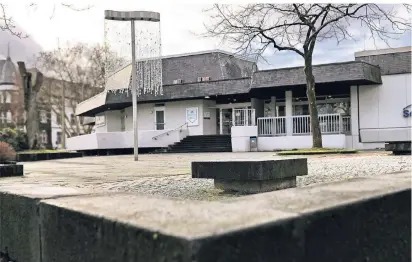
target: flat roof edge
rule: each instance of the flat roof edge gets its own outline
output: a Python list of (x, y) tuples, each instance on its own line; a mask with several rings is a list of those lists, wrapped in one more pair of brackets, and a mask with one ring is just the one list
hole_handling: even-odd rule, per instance
[(412, 46), (406, 46), (404, 47), (395, 48), (391, 48), (372, 50), (367, 50), (356, 52), (355, 53), (355, 57), (374, 56), (378, 55), (391, 54), (398, 53), (411, 52), (412, 50)]

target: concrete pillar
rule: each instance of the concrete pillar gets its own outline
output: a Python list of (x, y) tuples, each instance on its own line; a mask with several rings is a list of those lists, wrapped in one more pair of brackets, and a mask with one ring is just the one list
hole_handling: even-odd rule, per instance
[(223, 113), (222, 108), (219, 109), (220, 119), (220, 135), (224, 134), (223, 133)]
[(271, 115), (272, 117), (276, 117), (277, 115), (276, 97), (274, 96), (272, 96), (271, 99), (270, 107)]
[(256, 119), (260, 117), (264, 117), (264, 101), (263, 99), (251, 98), (251, 108), (254, 109), (255, 109), (255, 117)]
[(286, 132), (287, 136), (291, 136), (293, 133), (293, 118), (292, 120), (293, 112), (293, 107), (292, 103), (293, 103), (292, 99), (293, 99), (292, 91), (285, 91), (285, 107), (286, 125)]

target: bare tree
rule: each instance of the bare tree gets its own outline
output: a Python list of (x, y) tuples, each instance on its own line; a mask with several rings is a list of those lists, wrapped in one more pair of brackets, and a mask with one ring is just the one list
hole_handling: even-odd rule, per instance
[[(16, 28), (16, 25), (14, 20), (12, 16), (7, 12), (7, 8), (6, 4), (0, 2), (0, 30), (2, 31), (6, 31), (15, 36), (19, 38), (25, 38), (29, 36), (25, 34), (24, 34)], [(84, 11), (89, 9), (93, 6), (78, 7), (71, 4), (63, 3), (65, 2), (58, 3), (54, 2), (52, 12), (50, 18), (51, 20), (54, 16), (57, 8), (59, 6), (70, 9), (74, 11)], [(35, 7), (38, 5), (34, 2), (29, 4), (31, 7)]]
[(306, 90), (309, 103), (313, 147), (322, 147), (322, 140), (318, 117), (318, 112), (316, 103), (315, 80), (313, 73), (313, 53), (317, 42), (328, 40), (335, 40), (338, 44), (345, 40), (354, 40), (351, 25), (358, 22), (359, 26), (368, 31), (373, 39), (379, 39), (388, 43), (389, 39), (398, 37), (410, 29), (411, 25), (409, 20), (398, 15), (400, 8), (406, 9), (409, 14), (410, 5), (392, 6), (385, 6), (374, 4), (250, 4), (243, 6), (221, 5), (216, 4), (210, 9), (205, 11), (210, 14), (211, 22), (205, 25), (207, 31), (205, 36), (218, 37), (224, 41), (233, 44), (238, 52), (248, 55), (254, 55), (258, 58), (262, 57), (263, 52), (272, 48), (276, 51), (292, 51), (304, 58), (304, 72), (306, 79)]
[(41, 93), (42, 103), (50, 105), (51, 112), (57, 116), (64, 117), (65, 121), (61, 121), (65, 133), (68, 137), (92, 131), (81, 126), (81, 118), (73, 118), (65, 112), (67, 107), (74, 113), (77, 104), (103, 91), (104, 89), (104, 68), (116, 68), (123, 63), (122, 59), (118, 58), (106, 48), (98, 45), (92, 46), (78, 43), (74, 45), (61, 48), (48, 52), (41, 52), (36, 61), (36, 67), (40, 68), (47, 76)]
[(43, 75), (38, 69), (33, 69), (27, 70), (24, 62), (18, 62), (18, 65), (23, 87), (24, 93), (24, 106), (26, 114), (26, 130), (30, 149), (37, 149), (39, 145), (38, 141), (39, 135), (39, 120), (37, 98), (38, 95), (43, 83)]

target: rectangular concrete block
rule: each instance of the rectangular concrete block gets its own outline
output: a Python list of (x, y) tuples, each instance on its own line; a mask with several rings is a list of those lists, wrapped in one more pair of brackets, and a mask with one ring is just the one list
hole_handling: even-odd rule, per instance
[[(409, 172), (367, 178), (359, 178), (338, 182), (291, 189), (214, 202), (173, 200), (124, 193), (80, 194), (74, 190), (60, 191), (56, 188), (37, 187), (24, 188), (24, 184), (13, 183), (12, 187), (0, 186), (1, 198), (0, 233), (1, 245), (7, 245), (17, 261), (39, 261), (37, 256), (41, 256), (41, 262), (85, 261), (90, 262), (114, 261), (155, 262), (206, 262), (215, 261), (234, 262), (267, 261), (324, 262), (371, 261), (375, 262), (402, 261), (411, 261), (411, 178)], [(33, 202), (28, 202), (28, 209), (18, 208), (24, 200), (14, 200), (3, 195), (35, 199), (36, 212), (30, 207)], [(44, 194), (35, 194), (38, 188)], [(33, 257), (27, 256), (32, 251)], [(32, 222), (34, 216), (38, 221)], [(21, 210), (29, 210), (27, 214)]]
[(220, 189), (225, 191), (229, 191), (240, 192), (248, 194), (268, 192), (278, 190), (296, 187), (296, 177), (287, 177), (285, 178), (281, 178), (270, 180), (247, 180), (249, 181), (243, 180), (223, 180), (215, 179), (214, 184), (215, 188)]
[(245, 180), (243, 181), (258, 180), (262, 181), (290, 177), (303, 176), (308, 174), (307, 159), (305, 158), (300, 158), (296, 159), (268, 160), (232, 160), (218, 161), (198, 161), (192, 162), (192, 178), (203, 178), (223, 180)]
[[(57, 187), (44, 186), (37, 184), (24, 184), (19, 180), (8, 180), (11, 185), (7, 185), (3, 180), (0, 186), (0, 251), (5, 253), (5, 247), (8, 247), (9, 257), (15, 261), (41, 262), (40, 222), (38, 204), (41, 199), (45, 199), (64, 196), (77, 195), (85, 192), (74, 189)], [(14, 183), (11, 181), (17, 181)]]
[[(239, 230), (256, 225), (268, 223), (273, 220), (290, 218), (296, 215), (286, 212), (278, 211), (269, 207), (251, 204), (249, 210), (241, 210), (239, 206), (228, 203), (168, 200), (130, 194), (119, 193), (82, 197), (71, 197), (41, 201), (40, 209), (42, 236), (42, 262), (53, 262), (86, 261), (90, 262), (111, 261), (156, 262), (196, 262), (200, 246), (205, 241), (210, 241), (213, 234), (219, 235)], [(288, 242), (283, 238), (271, 240), (284, 252), (281, 247), (287, 249)], [(292, 255), (293, 248), (289, 247), (288, 252)]]
[(222, 261), (228, 262), (273, 261), (292, 261), (301, 262), (314, 261), (318, 262), (375, 261), (379, 262), (396, 261), (410, 261), (410, 234), (411, 230), (410, 219), (411, 203), (410, 179), (403, 174), (393, 174), (391, 179), (383, 177), (378, 179), (362, 178), (339, 182), (267, 193), (218, 202), (182, 201), (158, 199), (130, 194), (110, 194), (112, 195), (69, 197), (42, 201), (40, 205), (42, 235), (43, 261), (77, 261), (82, 260), (90, 262), (105, 261), (135, 261), (153, 262), (164, 261), (199, 262)]

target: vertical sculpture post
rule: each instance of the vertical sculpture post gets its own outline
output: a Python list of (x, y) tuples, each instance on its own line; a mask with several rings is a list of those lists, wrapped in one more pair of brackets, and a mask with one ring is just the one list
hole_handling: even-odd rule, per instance
[[(132, 62), (132, 81), (131, 86), (132, 92), (133, 132), (134, 161), (138, 161), (138, 131), (137, 100), (138, 92), (137, 79), (136, 56), (136, 49), (135, 42), (136, 44), (135, 33), (135, 21), (160, 22), (160, 14), (156, 12), (142, 11), (119, 11), (105, 10), (105, 20), (130, 21), (131, 23), (131, 40)], [(148, 87), (149, 90), (153, 87)]]
[(134, 138), (133, 136), (134, 144), (134, 160), (138, 162), (138, 126), (137, 105), (137, 91), (136, 74), (137, 76), (136, 67), (136, 63), (135, 36), (135, 22), (132, 18), (131, 23), (131, 37), (132, 59), (132, 99), (133, 121), (133, 132)]

